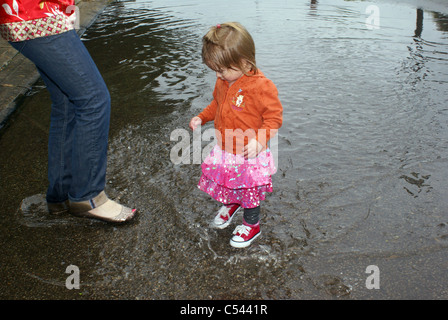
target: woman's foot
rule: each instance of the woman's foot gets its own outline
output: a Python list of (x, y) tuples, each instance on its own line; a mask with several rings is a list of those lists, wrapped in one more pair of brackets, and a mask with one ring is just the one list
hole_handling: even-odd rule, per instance
[(219, 210), (212, 223), (212, 227), (220, 229), (224, 229), (228, 226), (235, 215), (241, 208), (241, 206), (237, 204), (232, 204), (234, 205), (225, 205)]
[(234, 235), (230, 241), (230, 246), (237, 248), (244, 248), (250, 245), (261, 233), (260, 227), (259, 223), (254, 225), (250, 225), (243, 221), (243, 224), (236, 227), (233, 233)]
[(117, 223), (122, 223), (130, 220), (134, 217), (136, 213), (136, 209), (132, 209), (122, 205), (114, 201), (109, 199), (103, 190), (99, 195), (94, 198), (90, 200), (79, 202), (74, 202), (70, 201), (70, 213), (75, 216), (82, 217), (91, 218), (108, 222)]

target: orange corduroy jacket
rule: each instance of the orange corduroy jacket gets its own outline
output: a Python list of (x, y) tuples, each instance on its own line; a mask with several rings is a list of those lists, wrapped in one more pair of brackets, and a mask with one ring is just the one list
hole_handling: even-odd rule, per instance
[(214, 100), (197, 116), (202, 119), (202, 124), (213, 120), (216, 131), (217, 143), (225, 150), (234, 154), (241, 154), (245, 145), (254, 137), (265, 149), (269, 140), (274, 136), (282, 124), (282, 116), (283, 110), (282, 105), (278, 97), (278, 92), (276, 87), (271, 80), (265, 77), (260, 70), (256, 74), (244, 75), (229, 87), (228, 81), (217, 78), (213, 94)]

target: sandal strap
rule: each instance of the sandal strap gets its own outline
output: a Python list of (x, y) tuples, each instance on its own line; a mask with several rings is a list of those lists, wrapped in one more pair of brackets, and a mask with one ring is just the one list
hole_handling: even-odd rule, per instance
[(70, 201), (70, 213), (74, 214), (79, 213), (85, 212), (100, 206), (101, 205), (105, 203), (108, 199), (108, 198), (104, 191), (103, 190), (100, 194), (93, 198), (89, 200), (78, 202), (74, 202)]

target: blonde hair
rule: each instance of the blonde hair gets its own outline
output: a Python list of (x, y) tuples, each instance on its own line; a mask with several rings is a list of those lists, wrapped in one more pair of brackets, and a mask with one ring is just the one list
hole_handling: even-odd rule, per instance
[[(224, 68), (237, 68), (242, 71), (247, 75), (247, 71), (250, 71), (256, 74), (258, 70), (256, 65), (255, 54), (255, 45), (252, 37), (246, 29), (238, 22), (228, 22), (211, 27), (202, 40), (202, 59), (205, 64), (213, 70), (218, 71)], [(248, 70), (248, 65), (251, 67)]]

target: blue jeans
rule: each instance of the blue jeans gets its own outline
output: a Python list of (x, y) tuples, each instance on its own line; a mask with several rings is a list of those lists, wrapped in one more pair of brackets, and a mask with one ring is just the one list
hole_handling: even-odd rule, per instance
[(50, 93), (52, 102), (48, 149), (48, 176), (49, 184), (47, 192), (47, 201), (51, 203), (64, 201), (68, 199), (72, 201), (83, 201), (91, 199), (104, 190), (106, 174), (108, 137), (110, 118), (110, 95), (105, 83), (93, 60), (76, 32), (74, 30), (57, 35), (18, 42), (10, 42), (10, 44), (35, 64)]

